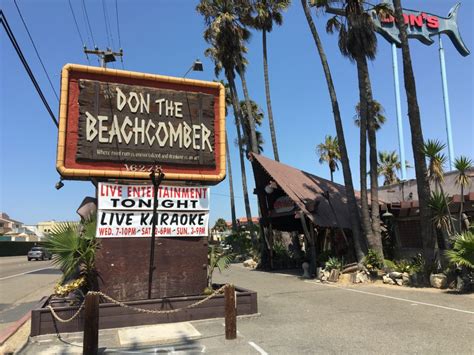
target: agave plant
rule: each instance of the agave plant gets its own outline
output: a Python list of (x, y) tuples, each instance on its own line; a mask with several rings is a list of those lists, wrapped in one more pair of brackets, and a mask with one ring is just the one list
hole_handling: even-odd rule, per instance
[(453, 249), (445, 252), (445, 254), (451, 264), (458, 266), (464, 267), (473, 271), (474, 271), (474, 233), (469, 231), (457, 235), (455, 238)]
[(55, 226), (45, 241), (45, 246), (53, 255), (53, 264), (58, 265), (63, 272), (62, 283), (77, 277), (85, 277), (87, 290), (97, 290), (97, 273), (95, 267), (95, 258), (98, 247), (98, 242), (96, 238), (96, 220), (92, 219), (82, 223), (74, 222), (69, 222), (61, 223)]

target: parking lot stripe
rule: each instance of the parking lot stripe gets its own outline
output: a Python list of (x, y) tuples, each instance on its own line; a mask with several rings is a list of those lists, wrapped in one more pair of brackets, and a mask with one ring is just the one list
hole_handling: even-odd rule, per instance
[(304, 281), (307, 283), (324, 286), (336, 288), (344, 290), (349, 291), (381, 297), (400, 301), (409, 302), (413, 304), (423, 305), (433, 307), (454, 311), (464, 313), (470, 314), (474, 314), (474, 311), (470, 311), (449, 307), (428, 303), (402, 298), (384, 295), (365, 291), (352, 289), (338, 286), (320, 283), (317, 283), (313, 281)]
[(12, 278), (19, 276), (20, 276), (32, 273), (39, 271), (48, 269), (52, 269), (54, 267), (45, 267), (47, 268), (43, 268), (29, 271), (22, 273), (17, 274), (8, 276), (1, 278), (0, 277), (0, 281)]
[(262, 355), (268, 355), (268, 353), (266, 352), (259, 346), (253, 342), (249, 341), (248, 344), (252, 346), (255, 349)]

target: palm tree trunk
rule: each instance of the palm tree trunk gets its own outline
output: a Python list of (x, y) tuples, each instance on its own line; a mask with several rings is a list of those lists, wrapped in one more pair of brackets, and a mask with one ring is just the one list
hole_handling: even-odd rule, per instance
[[(347, 198), (354, 245), (356, 257), (359, 262), (363, 259), (364, 255), (360, 230), (360, 223), (359, 208), (356, 201), (351, 172), (342, 123), (338, 102), (331, 74), (325, 53), (318, 33), (310, 13), (306, 0), (301, 0), (302, 6), (309, 26), (316, 45), (325, 75), (332, 106), (333, 113), (341, 156), (341, 161)], [(364, 247), (365, 250), (365, 242)]]
[(266, 31), (262, 29), (263, 56), (264, 75), (265, 83), (265, 90), (266, 94), (267, 110), (269, 122), (270, 131), (275, 161), (279, 161), (279, 157), (275, 130), (272, 109), (270, 91), (269, 77), (268, 72), (267, 54)]
[(435, 239), (432, 234), (432, 228), (430, 219), (431, 213), (429, 206), (430, 188), (425, 158), (423, 151), (423, 142), (424, 142), (417, 97), (416, 86), (412, 65), (410, 51), (408, 43), (406, 24), (404, 22), (401, 3), (401, 0), (394, 0), (396, 24), (400, 31), (400, 37), (402, 50), (404, 78), (405, 88), (407, 96), (408, 108), (408, 114), (410, 126), (417, 184), (417, 189), (419, 201), (420, 217), (421, 236), (423, 243), (424, 255), (427, 262), (431, 264), (434, 260), (434, 253)]
[(229, 182), (230, 200), (231, 211), (232, 225), (232, 231), (236, 232), (237, 230), (236, 220), (235, 199), (234, 191), (233, 186), (233, 180), (231, 162), (229, 148), (229, 143), (228, 138), (226, 132), (226, 150), (227, 166), (227, 170)]
[(367, 118), (368, 114), (367, 95), (366, 86), (363, 78), (362, 65), (359, 64), (360, 60), (358, 60), (357, 65), (359, 89), (360, 115), (360, 171), (360, 184), (361, 206), (361, 216), (362, 228), (370, 248), (373, 248), (373, 234), (370, 219), (368, 200), (367, 183)]
[(244, 92), (244, 97), (246, 105), (247, 112), (250, 130), (250, 149), (252, 153), (258, 154), (258, 141), (256, 135), (255, 119), (252, 114), (252, 110), (246, 81), (244, 68), (241, 62), (239, 60), (238, 67), (238, 73), (241, 79), (243, 92)]
[(229, 83), (232, 97), (232, 104), (235, 118), (235, 122), (237, 133), (237, 137), (239, 144), (239, 156), (241, 168), (243, 193), (245, 208), (247, 220), (247, 224), (252, 240), (253, 244), (256, 245), (257, 241), (254, 231), (251, 212), (249, 199), (245, 164), (244, 153), (242, 145), (242, 136), (239, 123), (241, 120), (241, 115), (238, 96), (237, 92), (235, 89), (235, 82), (233, 77), (228, 76), (227, 79)]
[(461, 187), (460, 185), (461, 191), (461, 197), (459, 215), (459, 233), (462, 233), (464, 228), (463, 227), (463, 220), (462, 215), (463, 215), (464, 197), (464, 186), (461, 182)]
[[(365, 56), (361, 56), (357, 61), (359, 80), (362, 80), (364, 93), (360, 96), (361, 101), (364, 97), (365, 99), (366, 128), (368, 133), (369, 151), (370, 173), (371, 208), (371, 224), (370, 226), (371, 232), (368, 236), (368, 240), (370, 247), (374, 250), (383, 258), (383, 251), (380, 225), (378, 193), (378, 181), (377, 166), (378, 164), (376, 144), (375, 121), (374, 111), (372, 107), (373, 101), (372, 91), (369, 73), (367, 63)], [(361, 145), (361, 149), (366, 147), (366, 140)], [(366, 169), (366, 159), (364, 159), (364, 166)], [(367, 185), (364, 186), (367, 190)], [(362, 121), (362, 114), (361, 116), (361, 123)], [(362, 158), (362, 151), (361, 153), (361, 160)]]
[(331, 182), (334, 182), (333, 176), (333, 172), (334, 173), (332, 169), (330, 168), (330, 169)]

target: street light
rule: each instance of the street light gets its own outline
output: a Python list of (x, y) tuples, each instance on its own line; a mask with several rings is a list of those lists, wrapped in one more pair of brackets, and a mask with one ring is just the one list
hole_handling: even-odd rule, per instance
[(203, 63), (198, 59), (196, 59), (193, 63), (192, 65), (183, 76), (184, 79), (190, 71), (198, 71), (202, 72), (203, 70)]

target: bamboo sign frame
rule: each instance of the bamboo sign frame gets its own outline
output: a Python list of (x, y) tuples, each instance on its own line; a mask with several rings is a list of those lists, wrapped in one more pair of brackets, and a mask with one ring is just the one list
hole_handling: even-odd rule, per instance
[[(222, 84), (218, 83), (73, 64), (66, 64), (62, 70), (59, 128), (56, 168), (64, 179), (108, 178), (149, 180), (150, 171), (161, 165), (166, 181), (192, 181), (216, 184), (224, 179), (226, 170), (225, 147), (225, 90)], [(102, 116), (107, 108), (103, 103), (112, 96), (109, 116)], [(141, 160), (135, 156), (149, 156), (153, 158)], [(111, 96), (104, 90), (111, 87)], [(98, 158), (105, 151), (106, 158)], [(120, 154), (120, 158), (106, 157)], [(164, 142), (168, 143), (164, 150)], [(169, 128), (170, 133), (164, 131)]]

